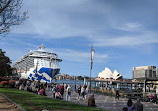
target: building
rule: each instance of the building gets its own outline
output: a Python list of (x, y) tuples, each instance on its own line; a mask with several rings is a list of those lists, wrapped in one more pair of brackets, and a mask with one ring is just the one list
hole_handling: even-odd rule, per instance
[(158, 70), (157, 71), (156, 66), (141, 66), (139, 67), (133, 67), (133, 79), (142, 78), (149, 78), (150, 77), (151, 78), (158, 77), (156, 74), (156, 73)]
[(121, 76), (116, 70), (114, 70), (113, 74), (109, 68), (105, 68), (105, 70), (104, 70), (98, 74), (98, 78), (105, 79), (112, 79), (117, 80), (122, 78), (122, 74)]

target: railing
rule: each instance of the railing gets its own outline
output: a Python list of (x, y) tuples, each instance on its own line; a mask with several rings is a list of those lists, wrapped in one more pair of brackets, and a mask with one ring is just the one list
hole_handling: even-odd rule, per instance
[[(144, 93), (140, 90), (135, 91), (137, 90), (128, 91), (130, 90), (124, 90), (123, 92), (121, 89), (119, 95), (120, 93), (120, 97), (127, 98), (138, 99), (136, 98), (143, 99), (148, 99), (148, 93)], [(113, 91), (108, 89), (102, 89), (102, 90), (95, 88), (90, 89), (92, 90), (92, 93), (103, 95), (110, 96), (115, 96), (116, 92), (117, 91)]]

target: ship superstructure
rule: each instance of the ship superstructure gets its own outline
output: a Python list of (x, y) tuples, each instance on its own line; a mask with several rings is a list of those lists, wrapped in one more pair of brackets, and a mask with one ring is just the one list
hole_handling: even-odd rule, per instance
[(62, 60), (58, 58), (58, 55), (54, 53), (46, 51), (45, 52), (45, 47), (42, 45), (41, 45), (38, 50), (31, 50), (28, 54), (24, 56), (18, 61), (17, 61), (13, 64), (13, 68), (16, 69), (16, 73), (20, 76), (18, 77), (28, 79), (35, 81), (47, 82), (51, 82), (52, 78), (56, 75), (59, 74), (60, 69), (59, 64)]

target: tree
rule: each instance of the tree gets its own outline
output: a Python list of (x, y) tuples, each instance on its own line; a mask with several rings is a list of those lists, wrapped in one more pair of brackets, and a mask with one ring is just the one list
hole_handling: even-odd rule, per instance
[(84, 80), (84, 77), (80, 76), (77, 76), (77, 79), (80, 80)]
[(6, 33), (10, 31), (10, 27), (15, 25), (19, 25), (27, 18), (26, 14), (27, 16), (27, 12), (23, 12), (22, 16), (20, 13), (20, 11), (21, 5), (23, 0), (0, 0), (0, 34)]
[(11, 75), (12, 71), (12, 69), (10, 65), (11, 64), (11, 60), (9, 59), (10, 58), (5, 55), (6, 52), (2, 51), (2, 49), (0, 49), (0, 76), (7, 76)]

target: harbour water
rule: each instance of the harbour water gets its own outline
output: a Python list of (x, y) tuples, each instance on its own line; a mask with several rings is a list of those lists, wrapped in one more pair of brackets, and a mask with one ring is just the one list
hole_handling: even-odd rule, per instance
[(57, 81), (54, 80), (51, 82), (55, 83), (56, 82), (58, 86), (63, 83), (65, 84), (69, 84), (73, 89), (76, 83), (78, 85), (83, 85), (84, 83), (84, 81), (78, 80), (55, 80)]
[[(81, 85), (81, 87), (84, 83), (84, 81), (82, 80), (55, 80), (57, 81), (54, 80), (51, 82), (55, 83), (56, 81), (57, 85), (63, 84), (61, 83), (68, 84), (73, 88), (74, 88), (75, 84), (77, 85)], [(94, 87), (96, 85), (92, 83), (91, 82), (91, 86)], [(89, 82), (85, 82), (86, 85), (89, 86)]]

